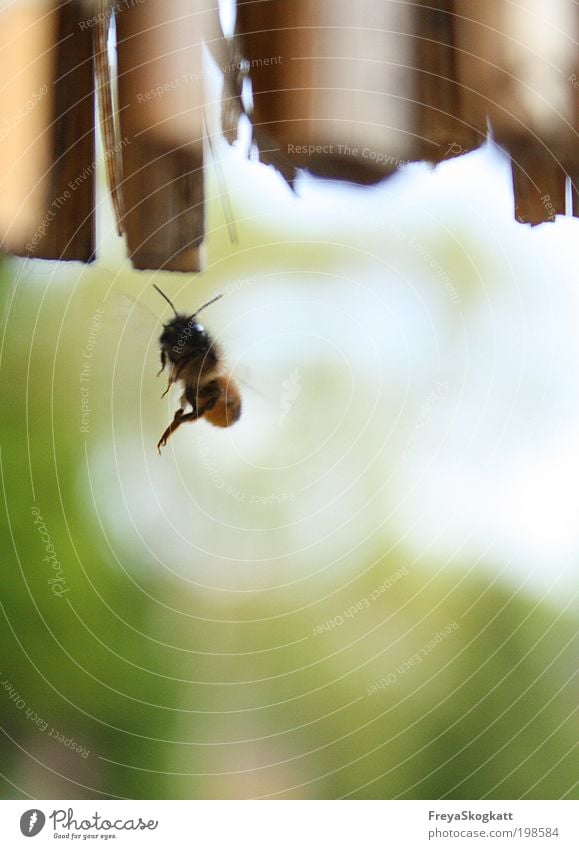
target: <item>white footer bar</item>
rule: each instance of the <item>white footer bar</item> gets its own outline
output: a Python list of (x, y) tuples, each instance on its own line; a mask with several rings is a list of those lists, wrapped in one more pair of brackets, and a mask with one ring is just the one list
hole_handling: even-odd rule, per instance
[(357, 847), (412, 849), (423, 847), (526, 847), (558, 849), (577, 849), (579, 845), (579, 801), (184, 801), (53, 801), (0, 801), (0, 842), (2, 846), (88, 845), (124, 847), (182, 847), (253, 849), (353, 849)]

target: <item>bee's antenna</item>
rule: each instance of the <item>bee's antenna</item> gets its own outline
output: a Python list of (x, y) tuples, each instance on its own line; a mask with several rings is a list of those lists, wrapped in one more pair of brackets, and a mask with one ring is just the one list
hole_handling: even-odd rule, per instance
[(223, 295), (219, 294), (213, 298), (198, 309), (194, 314), (196, 316), (204, 309), (223, 297)]
[(173, 310), (176, 316), (178, 315), (177, 311), (174, 306), (170, 299), (168, 297), (157, 285), (153, 283), (153, 286), (159, 293), (169, 304)]

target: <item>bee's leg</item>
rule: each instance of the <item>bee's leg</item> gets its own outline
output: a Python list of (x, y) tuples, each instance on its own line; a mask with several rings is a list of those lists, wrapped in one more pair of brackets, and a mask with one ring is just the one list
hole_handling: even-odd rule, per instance
[(171, 372), (168, 381), (167, 387), (165, 391), (162, 396), (163, 399), (170, 389), (173, 384), (179, 381), (181, 373), (183, 369), (183, 362), (179, 365), (172, 364)]
[(161, 350), (160, 358), (161, 360), (161, 369), (160, 369), (157, 374), (157, 378), (164, 371), (166, 364), (166, 354), (164, 350)]
[[(181, 424), (187, 421), (192, 421), (198, 418), (200, 414), (198, 413), (196, 400), (194, 396), (186, 389), (182, 395), (180, 400), (181, 406), (176, 411), (172, 422), (166, 429), (157, 445), (158, 450), (160, 454), (160, 448), (165, 446), (169, 438), (178, 428)], [(184, 413), (186, 403), (190, 404), (192, 408), (191, 412), (186, 414)]]
[(181, 407), (174, 413), (174, 418), (170, 425), (167, 427), (157, 445), (158, 452), (160, 453), (161, 446), (165, 446), (169, 437), (180, 425), (182, 421), (184, 415), (184, 411)]
[(214, 407), (222, 393), (217, 382), (210, 382), (197, 396), (191, 387), (187, 387), (181, 401), (182, 405), (185, 400), (190, 404), (192, 408), (191, 412), (185, 414), (182, 407), (177, 410), (175, 414), (172, 422), (166, 429), (158, 443), (157, 448), (160, 454), (161, 447), (165, 446), (170, 436), (179, 428), (181, 424), (197, 420)]
[(192, 407), (192, 411), (186, 414), (181, 406), (175, 413), (172, 423), (166, 429), (158, 443), (157, 448), (160, 454), (161, 448), (165, 446), (170, 436), (179, 428), (181, 424), (197, 420), (214, 407), (221, 395), (221, 390), (217, 381), (212, 381), (205, 386), (197, 395), (192, 387), (187, 387), (181, 402), (183, 404), (185, 399)]
[(197, 420), (204, 413), (200, 413), (195, 410), (189, 413), (185, 414), (183, 410), (179, 409), (175, 414), (175, 416), (172, 422), (166, 429), (157, 445), (158, 452), (161, 453), (161, 448), (166, 445), (169, 438), (183, 423)]
[[(171, 372), (168, 381), (167, 386), (164, 392), (160, 398), (164, 398), (167, 394), (171, 388), (174, 383), (176, 382), (176, 378), (175, 374), (172, 370)], [(181, 403), (184, 404), (183, 399), (181, 399)]]

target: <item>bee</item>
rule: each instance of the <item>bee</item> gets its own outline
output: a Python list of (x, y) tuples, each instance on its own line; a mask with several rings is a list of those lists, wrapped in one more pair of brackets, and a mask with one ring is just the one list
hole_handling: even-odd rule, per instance
[(200, 312), (223, 296), (218, 295), (199, 308), (196, 312), (189, 316), (177, 312), (172, 302), (154, 283), (155, 288), (170, 305), (175, 315), (168, 324), (164, 324), (164, 329), (159, 339), (161, 364), (160, 375), (169, 363), (170, 371), (167, 387), (162, 397), (166, 395), (173, 384), (180, 382), (183, 387), (179, 408), (157, 444), (159, 454), (173, 433), (184, 423), (198, 420), (203, 417), (213, 425), (224, 428), (232, 425), (240, 418), (242, 406), (240, 392), (225, 368), (220, 350), (214, 341), (197, 318)]

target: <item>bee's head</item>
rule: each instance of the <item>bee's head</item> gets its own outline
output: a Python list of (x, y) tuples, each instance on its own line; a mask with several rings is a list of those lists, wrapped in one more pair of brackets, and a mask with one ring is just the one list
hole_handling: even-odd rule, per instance
[(159, 339), (161, 347), (165, 349), (170, 359), (174, 361), (204, 352), (209, 344), (207, 331), (197, 320), (195, 315), (187, 316), (178, 313), (168, 324), (164, 325), (164, 329)]
[(197, 319), (197, 314), (222, 296), (220, 294), (202, 306), (193, 314), (189, 316), (178, 313), (170, 300), (154, 283), (153, 285), (170, 305), (176, 315), (169, 323), (164, 325), (164, 329), (159, 340), (161, 346), (173, 362), (202, 353), (207, 351), (211, 344), (207, 332)]

